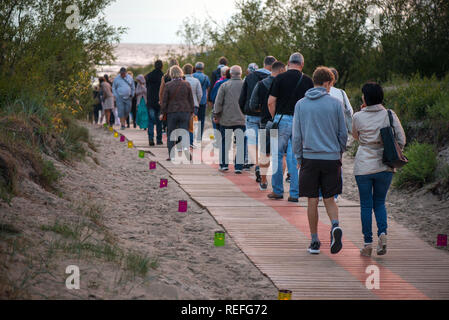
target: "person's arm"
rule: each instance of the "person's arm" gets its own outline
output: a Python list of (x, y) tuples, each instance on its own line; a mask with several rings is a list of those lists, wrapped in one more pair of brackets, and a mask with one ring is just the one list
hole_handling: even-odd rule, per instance
[(135, 83), (133, 79), (131, 78), (133, 77), (130, 77), (131, 83), (131, 96), (134, 97), (135, 95), (136, 88), (135, 87)]
[(345, 152), (346, 151), (348, 136), (347, 126), (346, 126), (344, 113), (342, 104), (339, 100), (338, 103), (337, 110), (338, 124), (338, 132), (337, 134), (341, 149), (341, 153)]
[(276, 112), (276, 108), (277, 98), (271, 95), (270, 95), (268, 99), (268, 105), (269, 111), (272, 117), (274, 118)]
[(213, 113), (214, 113), (214, 117), (219, 118), (220, 118), (221, 115), (223, 111), (224, 100), (225, 96), (225, 91), (222, 84), (218, 90), (218, 93), (216, 98), (215, 101)]
[(162, 77), (161, 84), (159, 92), (159, 99), (161, 106), (162, 104), (164, 94), (165, 86), (165, 79), (166, 78)]
[(351, 117), (354, 115), (354, 111), (349, 99), (345, 91), (343, 90), (344, 97), (345, 101), (345, 106), (348, 111), (350, 111)]
[(117, 83), (114, 79), (114, 81), (112, 85), (112, 92), (115, 97), (117, 97), (117, 92), (116, 87)]
[(187, 97), (189, 105), (190, 105), (190, 109), (189, 111), (190, 113), (194, 113), (194, 107), (195, 109), (193, 94), (192, 89), (190, 83), (189, 84), (186, 80), (186, 85), (188, 93), (188, 97)]
[(300, 101), (298, 101), (295, 107), (292, 132), (292, 151), (293, 151), (298, 163), (298, 169), (301, 164), (302, 164), (303, 148), (302, 134), (301, 130), (300, 115)]
[(395, 132), (395, 137), (401, 149), (405, 149), (404, 148), (406, 144), (406, 136), (404, 130), (398, 117), (394, 111), (392, 111), (393, 119), (393, 125)]
[(161, 106), (160, 110), (161, 116), (167, 112), (168, 106), (169, 90), (163, 90), (163, 95), (161, 101)]
[(353, 117), (352, 126), (352, 134), (355, 140), (358, 141), (359, 141), (359, 134), (356, 123), (356, 119), (357, 118)]
[(196, 89), (196, 93), (198, 101), (198, 108), (201, 101), (201, 100), (203, 96), (203, 92), (201, 84), (198, 79)]
[(243, 84), (243, 86), (240, 94), (239, 101), (239, 105), (242, 112), (243, 113), (245, 114), (245, 108), (247, 96), (248, 87), (246, 79)]

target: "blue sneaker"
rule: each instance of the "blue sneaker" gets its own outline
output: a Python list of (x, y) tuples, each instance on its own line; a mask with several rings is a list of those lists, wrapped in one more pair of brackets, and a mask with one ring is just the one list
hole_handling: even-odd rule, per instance
[(310, 247), (309, 245), (308, 252), (311, 254), (319, 254), (320, 252), (320, 247), (321, 243), (318, 241), (314, 241), (316, 242), (311, 242)]
[(342, 229), (338, 226), (334, 226), (331, 232), (331, 254), (336, 254), (341, 251), (342, 247), (342, 237), (343, 233)]

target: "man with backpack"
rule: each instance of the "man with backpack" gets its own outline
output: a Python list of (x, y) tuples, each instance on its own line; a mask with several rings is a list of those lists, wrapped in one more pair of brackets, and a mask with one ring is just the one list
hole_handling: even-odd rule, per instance
[(202, 98), (199, 104), (199, 108), (197, 113), (198, 119), (200, 121), (200, 125), (199, 129), (201, 131), (197, 133), (197, 140), (202, 142), (202, 138), (204, 130), (206, 110), (207, 98), (211, 84), (208, 76), (204, 74), (204, 62), (197, 62), (195, 66), (196, 72), (192, 76), (199, 80), (202, 88), (202, 94), (203, 92)]
[[(268, 107), (268, 99), (270, 90), (274, 79), (280, 74), (286, 72), (285, 64), (279, 61), (275, 61), (272, 66), (271, 75), (260, 81), (256, 85), (251, 96), (249, 107), (249, 111), (254, 112), (260, 112), (260, 129), (265, 130), (267, 122), (273, 121), (272, 115), (270, 113)], [(260, 173), (261, 177), (259, 185), (261, 191), (265, 191), (268, 187), (267, 180), (267, 171), (270, 165), (270, 137), (267, 133), (265, 142), (259, 140), (260, 158), (257, 160), (260, 167)]]
[(247, 151), (249, 158), (248, 164), (255, 164), (256, 166), (255, 172), (256, 176), (256, 180), (259, 184), (261, 181), (260, 167), (258, 165), (257, 151), (258, 141), (258, 133), (261, 123), (261, 114), (260, 110), (250, 110), (250, 104), (251, 96), (258, 82), (270, 76), (273, 63), (277, 60), (272, 56), (267, 56), (264, 60), (264, 68), (252, 72), (245, 78), (241, 94), (240, 93), (239, 104), (242, 112), (246, 117), (246, 133), (248, 149)]
[[(283, 170), (282, 159), (287, 152), (287, 166), (291, 176), (289, 202), (298, 202), (299, 196), (299, 188), (297, 162), (292, 153), (286, 151), (292, 139), (292, 132), (293, 118), (296, 102), (304, 97), (305, 93), (310, 89), (314, 87), (312, 79), (307, 75), (302, 72), (304, 65), (304, 57), (299, 53), (295, 53), (290, 56), (288, 64), (288, 71), (279, 75), (274, 79), (268, 102), (269, 110), (274, 119), (273, 123), (274, 129), (278, 129), (278, 141), (277, 150), (272, 150), (273, 162), (273, 171), (272, 182), (273, 192), (268, 195), (268, 199), (277, 200), (283, 199), (284, 195), (283, 176)], [(277, 160), (275, 156), (277, 153)]]

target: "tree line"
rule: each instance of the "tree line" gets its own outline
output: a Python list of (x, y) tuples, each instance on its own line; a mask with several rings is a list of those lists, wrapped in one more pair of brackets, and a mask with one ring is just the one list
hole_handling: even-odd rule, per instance
[(252, 62), (261, 63), (265, 55), (273, 55), (284, 62), (292, 52), (299, 51), (306, 57), (305, 71), (311, 73), (314, 67), (321, 65), (333, 66), (339, 70), (341, 77), (340, 86), (345, 87), (350, 84), (359, 84), (367, 79), (386, 81), (393, 75), (408, 77), (414, 75), (443, 77), (449, 68), (449, 1), (441, 0), (304, 0), (239, 0), (235, 3), (236, 11), (226, 23), (220, 23), (208, 17), (187, 17), (178, 33), (187, 46), (199, 48), (199, 53), (189, 59), (203, 60), (209, 68), (209, 72), (216, 67), (217, 57), (224, 55), (233, 63), (245, 66)]

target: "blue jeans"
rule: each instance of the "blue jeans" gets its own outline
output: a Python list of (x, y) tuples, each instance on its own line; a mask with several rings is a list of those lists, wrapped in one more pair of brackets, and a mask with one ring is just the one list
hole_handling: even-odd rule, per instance
[[(287, 153), (286, 157), (288, 170), (290, 174), (290, 196), (293, 198), (299, 198), (299, 182), (297, 165), (297, 161), (291, 149), (292, 128), (293, 120), (293, 116), (289, 115), (284, 115), (281, 122), (279, 123), (278, 134), (278, 146), (277, 150), (272, 150), (273, 155), (277, 151), (277, 167), (272, 177), (272, 185), (274, 194), (284, 195), (283, 162), (283, 156)], [(273, 122), (277, 123), (281, 116), (277, 114)]]
[(149, 139), (150, 141), (154, 141), (154, 127), (156, 124), (157, 138), (157, 142), (162, 142), (162, 121), (159, 120), (160, 112), (160, 110), (156, 110), (153, 108), (148, 108), (148, 119), (149, 117), (148, 126), (148, 133)]
[(373, 242), (372, 225), (372, 213), (374, 212), (378, 229), (378, 237), (383, 233), (387, 234), (387, 215), (385, 203), (387, 193), (391, 184), (393, 176), (393, 172), (381, 172), (375, 174), (355, 176), (358, 187), (360, 196), (361, 208), (362, 234), (363, 232), (365, 244), (369, 244)]
[[(221, 126), (221, 124), (219, 128), (221, 135), (220, 162), (220, 168), (228, 168), (229, 164), (229, 150), (231, 145), (233, 141), (232, 137), (232, 133), (237, 134), (237, 130), (241, 130), (242, 134), (242, 139), (244, 136), (245, 126)], [(235, 170), (242, 170), (244, 163), (244, 145), (241, 140), (237, 138), (237, 146), (236, 155), (234, 161)]]

